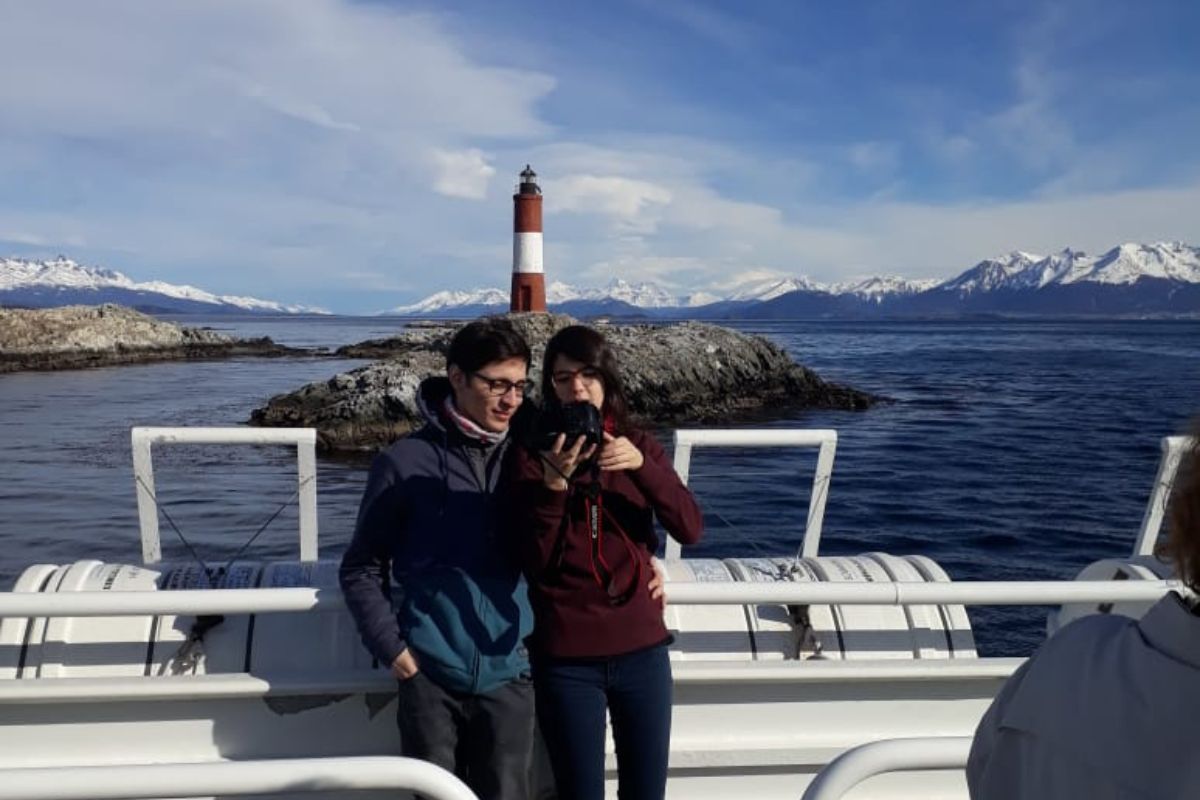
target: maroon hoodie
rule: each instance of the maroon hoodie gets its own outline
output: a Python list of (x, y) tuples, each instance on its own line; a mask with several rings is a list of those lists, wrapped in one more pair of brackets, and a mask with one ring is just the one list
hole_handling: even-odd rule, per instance
[[(647, 586), (654, 575), (650, 560), (659, 543), (652, 521), (655, 516), (670, 535), (685, 545), (699, 541), (702, 531), (702, 514), (691, 492), (683, 485), (656, 439), (647, 432), (633, 431), (627, 437), (643, 453), (644, 463), (638, 470), (601, 471), (599, 501), (587, 497), (586, 485), (594, 480), (588, 469), (574, 476), (566, 493), (545, 488), (541, 459), (524, 451), (516, 455), (510, 492), (509, 529), (522, 556), (536, 619), (532, 641), (535, 652), (561, 658), (583, 658), (619, 655), (664, 642), (669, 638), (659, 602), (651, 599)], [(600, 530), (595, 542), (589, 512), (595, 506)]]

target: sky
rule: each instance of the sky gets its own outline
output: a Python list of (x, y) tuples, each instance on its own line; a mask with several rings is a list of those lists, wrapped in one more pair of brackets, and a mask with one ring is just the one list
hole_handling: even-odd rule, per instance
[(544, 191), (546, 278), (583, 286), (648, 279), (680, 293), (721, 290), (749, 280), (801, 275), (827, 283), (879, 274), (945, 279), (986, 258), (1017, 250), (1046, 253), (1069, 247), (1097, 253), (1125, 241), (1200, 240), (1200, 3), (1108, 0), (1069, 2), (684, 2), (680, 0), (610, 0), (604, 3), (251, 0), (77, 2), (0, 0), (0, 256), (43, 258), (63, 255), (130, 275), (350, 313), (384, 310), (444, 290), (508, 285), (512, 261), (512, 190), (526, 162), (537, 170)]

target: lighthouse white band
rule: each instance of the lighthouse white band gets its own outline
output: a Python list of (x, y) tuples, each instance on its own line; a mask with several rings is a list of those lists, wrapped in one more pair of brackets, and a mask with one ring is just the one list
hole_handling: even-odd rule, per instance
[(541, 232), (515, 232), (513, 243), (513, 273), (543, 273), (543, 244)]

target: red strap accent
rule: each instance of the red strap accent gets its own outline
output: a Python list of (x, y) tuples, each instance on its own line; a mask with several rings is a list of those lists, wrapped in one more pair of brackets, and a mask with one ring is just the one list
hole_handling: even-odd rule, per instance
[[(598, 573), (596, 566), (595, 553), (599, 552), (599, 543), (593, 543), (589, 542), (589, 565), (595, 581), (600, 588), (605, 588), (605, 582)], [(589, 536), (598, 535), (599, 531), (594, 535), (591, 530), (592, 510), (592, 504), (590, 500), (585, 500), (585, 513), (589, 528)], [(608, 569), (607, 565), (604, 560), (601, 553), (601, 563)], [(602, 526), (598, 524), (597, 527), (602, 531)], [(611, 569), (609, 573), (611, 576)]]
[[(603, 506), (603, 494), (598, 485), (594, 505), (591, 497), (585, 497), (584, 506), (589, 532), (589, 566), (594, 579), (599, 587), (605, 590), (611, 601), (623, 604), (633, 597), (642, 581), (642, 560), (632, 540), (611, 515), (605, 512)], [(603, 554), (603, 519), (607, 519), (619, 535), (633, 566), (634, 573), (631, 581), (623, 591), (616, 592), (616, 575)], [(597, 565), (597, 559), (603, 570), (603, 576)]]

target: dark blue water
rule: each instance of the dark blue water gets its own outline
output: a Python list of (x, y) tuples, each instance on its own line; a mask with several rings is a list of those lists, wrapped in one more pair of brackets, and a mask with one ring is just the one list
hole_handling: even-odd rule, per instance
[[(824, 377), (891, 397), (895, 401), (866, 412), (805, 412), (767, 423), (776, 427), (836, 427), (840, 436), (822, 541), (823, 555), (875, 551), (928, 554), (957, 579), (1066, 579), (1095, 559), (1128, 554), (1152, 485), (1161, 436), (1181, 431), (1200, 408), (1200, 321), (1085, 322), (739, 323), (735, 327), (770, 337)], [(140, 552), (128, 433), (132, 425), (239, 425), (270, 396), (360, 365), (359, 361), (302, 358), (154, 364), (84, 371), (0, 375), (0, 586), (5, 587), (30, 563), (64, 563), (81, 558), (137, 562)], [(271, 448), (160, 447), (154, 451), (159, 494), (183, 534), (210, 564), (230, 558), (295, 489), (294, 456)], [(767, 451), (724, 451), (694, 450), (691, 484), (706, 510), (709, 533), (696, 556), (793, 554), (803, 531), (814, 455)], [(283, 344), (330, 347), (389, 334), (402, 323), (377, 319), (215, 319), (199, 322), (242, 335), (268, 335)], [(351, 530), (366, 467), (362, 459), (323, 459), (319, 466), (319, 509), (323, 556), (339, 554)], [(985, 653), (1027, 653), (1041, 638), (1043, 613), (1036, 609), (972, 609), (978, 643)], [(296, 553), (294, 504), (290, 504), (247, 553), (254, 559), (289, 557)], [(188, 558), (175, 533), (162, 524), (167, 560)]]

